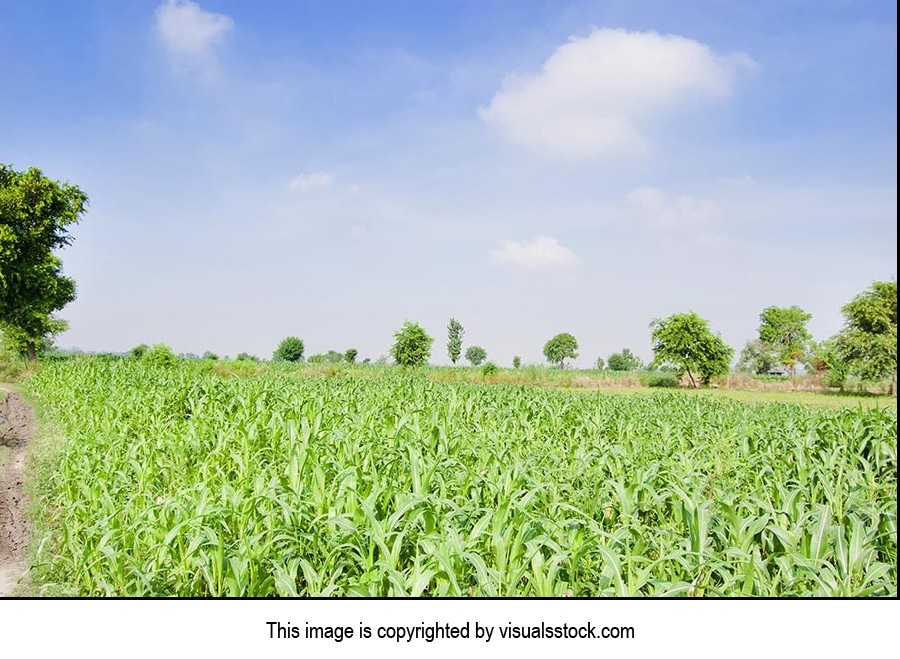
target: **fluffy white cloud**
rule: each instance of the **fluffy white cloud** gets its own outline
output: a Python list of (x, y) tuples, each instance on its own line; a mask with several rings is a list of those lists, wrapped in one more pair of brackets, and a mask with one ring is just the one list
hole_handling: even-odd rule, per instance
[(188, 69), (204, 75), (210, 74), (215, 66), (215, 49), (234, 27), (234, 20), (226, 15), (205, 11), (197, 4), (188, 0), (167, 0), (156, 9), (156, 31), (167, 51), (174, 66), (180, 69)]
[(492, 263), (534, 270), (556, 270), (571, 269), (577, 267), (579, 261), (577, 257), (572, 251), (558, 243), (555, 238), (544, 236), (538, 236), (529, 243), (519, 243), (512, 241), (502, 241), (500, 248), (490, 250), (489, 259)]
[(330, 172), (315, 172), (308, 174), (302, 174), (295, 177), (288, 183), (288, 190), (292, 192), (303, 192), (316, 189), (321, 189), (329, 187), (334, 182), (334, 175)]
[(637, 214), (638, 219), (651, 226), (662, 228), (698, 228), (707, 226), (715, 221), (718, 210), (717, 205), (711, 200), (682, 195), (672, 200), (667, 199), (665, 195), (658, 189), (650, 187), (640, 187), (628, 194), (625, 200), (625, 205)]
[(718, 55), (702, 43), (674, 35), (596, 28), (588, 37), (573, 39), (556, 50), (537, 73), (509, 76), (488, 105), (478, 110), (485, 123), (498, 128), (508, 139), (544, 152), (580, 157), (609, 153), (628, 154), (642, 152), (648, 144), (640, 128), (646, 119), (662, 114), (687, 99), (724, 97), (730, 94), (737, 69), (756, 66), (746, 54)]

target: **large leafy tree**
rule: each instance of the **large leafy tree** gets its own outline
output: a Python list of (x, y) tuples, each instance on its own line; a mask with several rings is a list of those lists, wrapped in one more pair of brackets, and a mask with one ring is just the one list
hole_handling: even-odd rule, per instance
[(574, 336), (569, 333), (560, 333), (555, 336), (546, 343), (544, 347), (543, 354), (551, 364), (555, 364), (563, 368), (565, 367), (565, 360), (577, 358), (578, 343)]
[(51, 315), (75, 299), (75, 281), (62, 275), (62, 262), (53, 252), (68, 245), (73, 241), (67, 227), (78, 222), (87, 205), (87, 197), (77, 186), (48, 179), (37, 167), (20, 172), (0, 163), (0, 327), (10, 343), (21, 347), (33, 361), (39, 346), (45, 343), (47, 337), (64, 330), (66, 325)]
[(795, 373), (797, 361), (804, 357), (808, 351), (810, 341), (812, 337), (807, 328), (807, 324), (812, 316), (797, 305), (789, 307), (781, 307), (771, 306), (764, 309), (760, 315), (759, 340), (765, 345), (770, 346), (777, 355), (779, 362), (790, 369), (792, 374)]
[(283, 339), (273, 353), (273, 358), (278, 361), (284, 361), (295, 362), (300, 361), (303, 357), (305, 347), (303, 342), (299, 337), (290, 336)]
[(836, 346), (841, 355), (858, 374), (865, 379), (874, 379), (891, 376), (891, 393), (896, 396), (897, 361), (897, 282), (875, 282), (841, 309), (845, 319), (845, 325), (836, 338)]
[(698, 386), (697, 376), (705, 384), (709, 383), (711, 377), (728, 372), (733, 354), (733, 349), (726, 345), (720, 336), (712, 333), (707, 321), (694, 312), (676, 314), (664, 319), (656, 319), (651, 323), (654, 364), (658, 366), (668, 363), (675, 365), (681, 373), (686, 373), (692, 386)]
[(395, 333), (395, 342), (391, 349), (391, 354), (397, 364), (404, 366), (417, 366), (426, 364), (430, 355), (433, 339), (419, 324), (406, 321), (400, 330)]
[(464, 328), (458, 320), (451, 318), (447, 327), (448, 333), (448, 338), (447, 347), (448, 355), (455, 366), (461, 354), (462, 342), (464, 334)]
[(778, 361), (778, 356), (774, 351), (772, 346), (758, 339), (747, 341), (741, 352), (737, 366), (738, 370), (758, 374), (766, 374), (775, 366)]
[(487, 352), (482, 346), (470, 346), (465, 353), (465, 358), (474, 366), (480, 365), (487, 358)]

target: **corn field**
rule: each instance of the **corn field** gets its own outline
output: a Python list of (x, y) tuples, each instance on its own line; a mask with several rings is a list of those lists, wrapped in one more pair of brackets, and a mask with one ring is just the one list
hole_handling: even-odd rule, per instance
[(34, 571), (52, 592), (74, 595), (183, 596), (897, 596), (897, 424), (894, 410), (818, 409), (782, 404), (749, 404), (670, 391), (628, 397), (523, 387), (436, 382), (400, 373), (376, 379), (302, 378), (283, 371), (249, 378), (222, 378), (190, 363), (163, 369), (130, 361), (81, 360), (51, 364), (31, 380), (29, 389), (47, 418), (68, 440), (40, 488), (41, 532)]

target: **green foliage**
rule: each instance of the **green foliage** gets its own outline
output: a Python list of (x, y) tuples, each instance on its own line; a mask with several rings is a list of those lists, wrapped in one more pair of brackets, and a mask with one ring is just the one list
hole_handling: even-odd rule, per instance
[(891, 393), (896, 395), (897, 343), (897, 283), (893, 282), (875, 282), (841, 309), (846, 323), (836, 339), (836, 346), (842, 357), (862, 378), (872, 380), (885, 377), (892, 377)]
[(344, 361), (344, 355), (334, 350), (329, 350), (328, 353), (311, 355), (307, 361), (311, 364), (337, 364)]
[(466, 350), (465, 357), (473, 366), (479, 366), (487, 358), (487, 352), (482, 346), (471, 346)]
[(157, 366), (172, 366), (177, 362), (177, 358), (171, 348), (165, 344), (160, 343), (154, 345), (141, 354), (141, 360), (145, 363)]
[(344, 356), (344, 361), (350, 364), (355, 364), (358, 354), (358, 350), (354, 348), (350, 348), (345, 351)]
[[(18, 351), (10, 350), (5, 344), (0, 336), (0, 382), (12, 382), (18, 380), (27, 369), (27, 362)], [(1, 397), (3, 392), (0, 392)]]
[(304, 351), (304, 343), (299, 337), (289, 336), (282, 340), (273, 354), (273, 358), (278, 361), (298, 362), (302, 360)]
[(573, 335), (568, 333), (560, 333), (555, 336), (546, 343), (543, 350), (543, 354), (550, 363), (565, 368), (565, 359), (575, 359), (578, 355), (576, 351), (578, 347), (577, 341)]
[(68, 321), (47, 316), (41, 324), (42, 330), (38, 333), (34, 333), (9, 324), (1, 325), (0, 332), (4, 343), (8, 349), (21, 355), (26, 355), (30, 357), (42, 357), (54, 348), (53, 336), (68, 330)]
[(260, 361), (259, 357), (250, 354), (245, 352), (240, 352), (236, 357), (236, 361), (241, 362), (258, 362)]
[(142, 343), (133, 347), (129, 352), (129, 356), (136, 358), (141, 358), (151, 348), (146, 344)]
[(844, 359), (835, 340), (830, 339), (819, 343), (812, 344), (807, 360), (808, 366), (816, 373), (824, 377), (826, 386), (843, 388), (851, 367)]
[(720, 336), (713, 334), (706, 321), (694, 312), (675, 314), (665, 319), (656, 319), (651, 323), (654, 365), (671, 363), (679, 369), (678, 373), (687, 373), (691, 386), (697, 386), (697, 374), (705, 385), (714, 375), (722, 375), (728, 372), (733, 353), (733, 349), (726, 345)]
[(205, 351), (202, 356), (202, 359), (207, 360), (217, 361), (219, 360), (219, 356), (215, 353), (210, 351)]
[(763, 374), (768, 374), (778, 362), (778, 356), (775, 352), (772, 346), (758, 339), (747, 341), (741, 352), (737, 366), (737, 371), (762, 375)]
[(779, 362), (790, 369), (794, 374), (797, 361), (805, 356), (811, 337), (806, 325), (812, 316), (796, 305), (789, 307), (767, 307), (760, 315), (759, 340), (764, 346), (770, 347), (777, 356)]
[(418, 366), (426, 364), (430, 355), (433, 340), (419, 324), (408, 321), (394, 335), (395, 341), (391, 349), (391, 354), (397, 364), (403, 366)]
[(252, 378), (222, 378), (201, 362), (182, 362), (162, 373), (137, 361), (85, 358), (46, 365), (26, 386), (45, 416), (67, 439), (57, 460), (44, 473), (34, 507), (38, 518), (33, 582), (54, 593), (83, 596), (305, 597), (532, 596), (897, 597), (896, 507), (897, 497), (896, 412), (882, 409), (819, 409), (787, 404), (745, 404), (714, 395), (661, 390), (624, 396), (532, 388), (434, 382), (390, 369), (378, 379), (303, 378), (279, 368)]
[(521, 367), (522, 363), (521, 359), (517, 354), (513, 359), (512, 366), (513, 364), (513, 368), (518, 369)]
[(462, 340), (464, 336), (464, 330), (460, 322), (451, 317), (447, 328), (448, 332), (448, 341), (447, 345), (448, 355), (455, 366), (461, 353)]
[(614, 353), (609, 356), (607, 362), (608, 368), (613, 371), (636, 371), (641, 369), (643, 365), (642, 361), (638, 356), (633, 354), (627, 347), (619, 353)]
[(495, 363), (491, 362), (487, 362), (482, 366), (481, 371), (482, 375), (487, 377), (494, 375), (499, 372), (499, 367)]
[(62, 262), (54, 252), (70, 244), (72, 240), (67, 228), (78, 222), (87, 205), (87, 197), (76, 186), (47, 179), (37, 167), (20, 172), (0, 163), (0, 326), (9, 341), (23, 344), (30, 358), (34, 358), (42, 339), (65, 330), (65, 325), (51, 315), (75, 299), (75, 281), (62, 275)]
[(600, 371), (604, 370), (606, 366), (606, 362), (605, 361), (602, 357), (598, 357), (595, 362), (595, 369)]
[(676, 373), (671, 371), (651, 371), (641, 375), (641, 383), (645, 386), (652, 387), (673, 388), (678, 386), (678, 378)]

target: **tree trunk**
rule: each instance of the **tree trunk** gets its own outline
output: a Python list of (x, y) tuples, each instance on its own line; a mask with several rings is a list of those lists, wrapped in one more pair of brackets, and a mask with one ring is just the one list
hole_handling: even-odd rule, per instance
[(27, 354), (29, 362), (34, 362), (36, 358), (36, 352), (35, 345), (32, 341), (27, 344)]
[(685, 368), (688, 375), (690, 383), (692, 388), (697, 388), (698, 386), (694, 377), (689, 368)]

